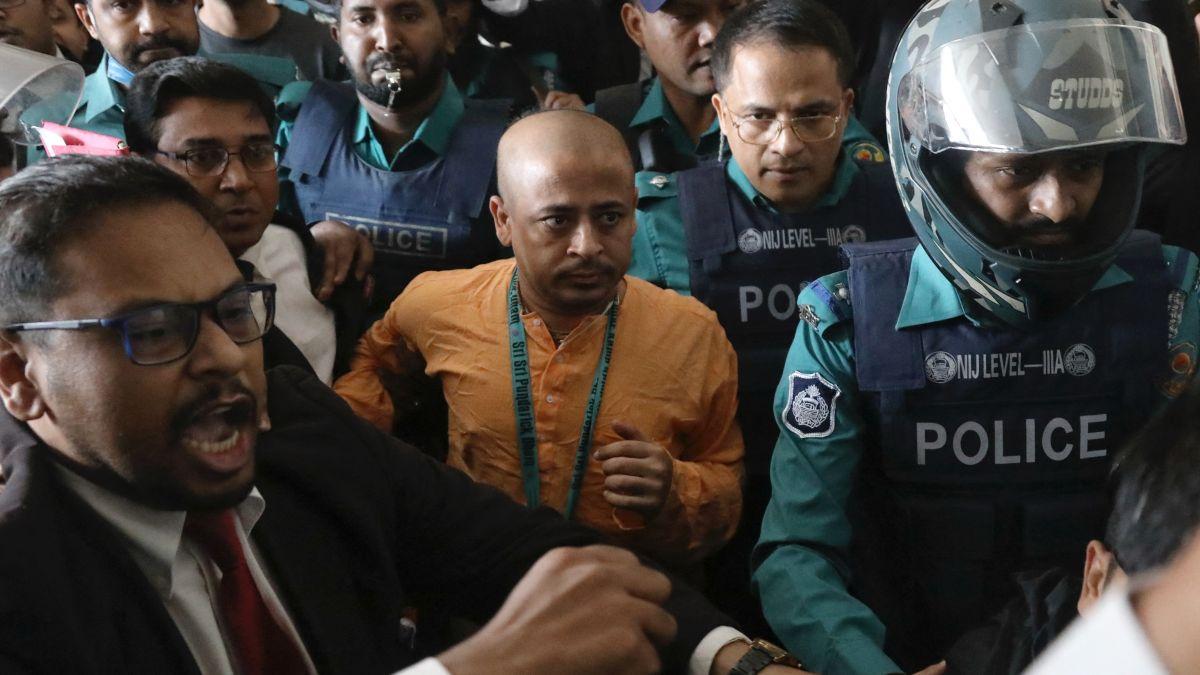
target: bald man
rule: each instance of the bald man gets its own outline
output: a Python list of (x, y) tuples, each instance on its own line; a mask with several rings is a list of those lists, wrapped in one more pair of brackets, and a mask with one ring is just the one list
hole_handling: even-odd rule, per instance
[(334, 385), (356, 412), (382, 429), (396, 432), (411, 423), (419, 392), (431, 382), (439, 383), (449, 410), (448, 462), (482, 482), (492, 484), (523, 504), (549, 506), (672, 568), (689, 568), (730, 538), (740, 515), (743, 444), (736, 420), (736, 357), (713, 312), (695, 301), (626, 275), (635, 225), (634, 168), (619, 132), (588, 112), (561, 110), (535, 114), (518, 121), (501, 138), (498, 157), (499, 194), (489, 200), (497, 237), (516, 257), (464, 270), (429, 272), (416, 278), (360, 343), (350, 371)]

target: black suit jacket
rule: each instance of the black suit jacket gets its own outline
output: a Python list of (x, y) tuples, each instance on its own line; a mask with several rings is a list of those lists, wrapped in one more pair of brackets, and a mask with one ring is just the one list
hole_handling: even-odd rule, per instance
[[(256, 483), (268, 506), (252, 535), (319, 672), (352, 675), (393, 672), (420, 659), (401, 638), (401, 609), (429, 603), (476, 620), (487, 620), (536, 559), (551, 547), (595, 543), (597, 535), (565, 521), (550, 509), (526, 510), (496, 490), (478, 484), (370, 427), (315, 378), (289, 367), (269, 372), (269, 408), (274, 428), (258, 439)], [(0, 673), (197, 673), (196, 664), (158, 596), (109, 526), (61, 483), (50, 451), (23, 425), (4, 414), (0, 418), (0, 451), (8, 485), (0, 496)], [(729, 622), (694, 592), (678, 584), (667, 605), (679, 622), (679, 635), (662, 655), (671, 670), (682, 672), (694, 647), (710, 629)]]

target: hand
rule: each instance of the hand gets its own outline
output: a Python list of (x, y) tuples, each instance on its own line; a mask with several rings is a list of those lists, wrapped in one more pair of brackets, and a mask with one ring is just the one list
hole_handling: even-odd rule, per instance
[(338, 221), (325, 220), (313, 224), (310, 228), (312, 235), (325, 254), (321, 284), (314, 294), (317, 299), (323, 302), (328, 300), (336, 288), (345, 282), (348, 273), (353, 265), (355, 279), (364, 281), (373, 263), (374, 257), (374, 249), (366, 237), (346, 224)]
[(602, 462), (601, 467), (606, 477), (603, 496), (613, 507), (629, 509), (650, 517), (656, 515), (664, 505), (670, 492), (673, 476), (674, 460), (664, 448), (649, 441), (638, 428), (622, 422), (615, 422), (612, 429), (624, 440), (601, 447), (594, 454), (595, 459)]
[(945, 673), (947, 666), (945, 661), (943, 661), (932, 665), (914, 674), (915, 675), (942, 675)]
[(454, 675), (473, 675), (477, 673), (567, 673), (582, 675), (609, 673), (657, 673), (662, 667), (654, 645), (665, 645), (675, 637), (676, 621), (660, 607), (670, 594), (671, 584), (665, 575), (643, 566), (631, 552), (610, 546), (593, 546), (585, 548), (559, 548), (544, 554), (515, 587), (497, 614), (478, 633), (438, 657), (443, 666)]
[(586, 110), (586, 106), (581, 98), (576, 94), (555, 90), (550, 90), (540, 104), (542, 110), (571, 109), (581, 110)]

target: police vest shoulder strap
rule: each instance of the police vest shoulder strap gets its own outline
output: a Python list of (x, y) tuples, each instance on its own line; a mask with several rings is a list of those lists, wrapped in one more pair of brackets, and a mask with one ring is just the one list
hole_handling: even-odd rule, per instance
[[(1166, 264), (1164, 258), (1161, 238), (1158, 234), (1144, 230), (1133, 230), (1122, 245), (1115, 263), (1134, 277), (1138, 277), (1164, 271)], [(1180, 275), (1176, 285), (1181, 284), (1185, 265), (1175, 265), (1173, 273)]]
[(292, 171), (309, 175), (319, 175), (338, 135), (345, 133), (358, 103), (351, 85), (319, 80), (313, 83), (301, 106), (291, 133), (291, 141), (280, 164)]
[(511, 116), (512, 102), (506, 99), (490, 100), (466, 99), (464, 113), (452, 135), (444, 156), (445, 165), (436, 201), (439, 207), (468, 219), (478, 216), (488, 195), (495, 169), (497, 146)]
[(597, 91), (594, 106), (595, 114), (611, 124), (624, 134), (643, 103), (647, 88), (647, 83), (635, 82), (616, 86)]
[(720, 256), (737, 249), (735, 225), (729, 200), (736, 197), (729, 189), (724, 164), (713, 162), (677, 174), (678, 200), (687, 246), (689, 260), (701, 260), (705, 267), (713, 272), (720, 265)]
[[(629, 127), (644, 101), (650, 86), (650, 80), (642, 82), (637, 82), (620, 85), (598, 91), (594, 103), (594, 113), (611, 124), (620, 132), (635, 163), (635, 171), (647, 168), (640, 141), (642, 134)], [(647, 143), (654, 138), (654, 133), (647, 137)]]
[[(1133, 277), (1133, 299), (1122, 303), (1111, 298), (1104, 305), (1114, 313), (1104, 318), (1111, 328), (1113, 349), (1124, 358), (1128, 384), (1125, 389), (1126, 405), (1133, 410), (1146, 409), (1159, 399), (1154, 393), (1154, 385), (1161, 373), (1162, 364), (1167, 362), (1168, 356), (1170, 314), (1167, 300), (1173, 291), (1183, 285), (1188, 253), (1182, 252), (1168, 271), (1160, 236), (1149, 231), (1134, 230), (1121, 247), (1115, 264)], [(1124, 285), (1109, 290), (1117, 294), (1130, 292)], [(1121, 324), (1130, 324), (1123, 331), (1117, 327)], [(1163, 299), (1142, 302), (1146, 298)], [(1127, 312), (1118, 308), (1127, 307)]]
[(923, 350), (920, 331), (912, 330), (896, 331), (895, 326), (905, 296), (912, 257), (918, 241), (909, 239), (846, 245), (843, 250), (849, 261), (848, 278), (850, 295), (854, 304), (854, 342), (857, 378), (860, 389), (867, 391), (900, 391), (924, 387)]

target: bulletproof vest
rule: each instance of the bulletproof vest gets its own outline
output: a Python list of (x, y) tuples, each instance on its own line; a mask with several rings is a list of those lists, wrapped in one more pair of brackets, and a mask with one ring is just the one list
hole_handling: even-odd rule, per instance
[(916, 240), (847, 245), (849, 292), (853, 303), (854, 359), (864, 419), (864, 453), (855, 520), (855, 563), (860, 565), (858, 592), (888, 626), (889, 654), (912, 663), (939, 660), (956, 637), (997, 610), (1012, 593), (1015, 573), (1055, 567), (1080, 569), (1087, 540), (1102, 537), (1107, 511), (1105, 485), (1111, 459), (1125, 441), (1146, 422), (1160, 396), (1152, 384), (1157, 369), (1167, 364), (1167, 299), (1171, 285), (1158, 236), (1135, 231), (1116, 262), (1134, 281), (1091, 293), (1064, 314), (1031, 327), (975, 326), (966, 317), (897, 330)]
[(493, 229), (472, 226), (483, 208), (493, 177), (498, 142), (507, 122), (508, 102), (464, 100), (465, 110), (442, 157), (415, 169), (404, 171), (380, 170), (366, 163), (353, 152), (353, 137), (357, 100), (351, 85), (321, 80), (314, 82), (300, 109), (282, 165), (289, 170), (300, 208), (307, 223), (328, 219), (344, 221), (368, 237), (375, 247), (376, 300), (390, 303), (416, 274), (429, 270), (464, 268), (484, 262), (496, 247)]
[(678, 152), (668, 136), (666, 122), (661, 119), (638, 129), (631, 128), (630, 124), (642, 105), (651, 86), (651, 80), (620, 85), (598, 91), (594, 103), (594, 113), (617, 128), (622, 134), (635, 165), (635, 171), (651, 171), (661, 173), (673, 173), (697, 167), (698, 162), (695, 156)]
[(890, 168), (885, 164), (862, 165), (843, 200), (804, 214), (779, 214), (752, 204), (727, 178), (725, 164), (710, 163), (678, 175), (679, 204), (687, 240), (691, 294), (715, 311), (739, 357), (740, 420), (747, 447), (747, 472), (765, 472), (779, 430), (772, 417), (772, 400), (800, 315), (796, 300), (809, 282), (843, 268), (838, 248), (845, 243), (881, 240), (912, 235), (911, 227), (900, 202)]

